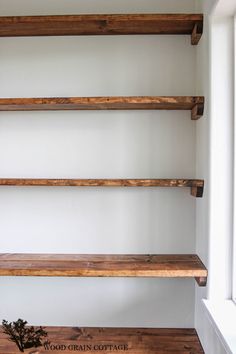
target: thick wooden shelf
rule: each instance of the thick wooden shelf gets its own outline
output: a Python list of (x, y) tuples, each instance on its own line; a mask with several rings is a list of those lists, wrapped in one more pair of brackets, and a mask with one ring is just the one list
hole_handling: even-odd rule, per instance
[(95, 255), (49, 254), (0, 254), (0, 276), (44, 276), (83, 277), (172, 277), (194, 277), (200, 286), (205, 286), (207, 279), (207, 270), (197, 255)]
[(67, 186), (90, 187), (175, 187), (182, 188), (189, 187), (191, 191), (191, 195), (198, 197), (202, 197), (203, 194), (204, 182), (203, 180), (191, 179), (34, 179), (4, 178), (0, 178), (0, 186)]
[(134, 96), (132, 97), (59, 97), (37, 98), (0, 98), (0, 111), (25, 111), (70, 110), (191, 110), (192, 114), (192, 119), (196, 120), (203, 115), (204, 107), (204, 97), (198, 96)]
[[(62, 352), (65, 354), (82, 351), (88, 353), (98, 352), (102, 354), (106, 354), (116, 352), (126, 352), (132, 354), (204, 354), (197, 334), (195, 329), (175, 329), (131, 328), (91, 328), (69, 327), (46, 327), (45, 330), (48, 334), (47, 340), (51, 343), (53, 349), (55, 345), (61, 345), (61, 350), (51, 350), (49, 346), (39, 347), (35, 352), (32, 347), (30, 352), (40, 354), (47, 354), (52, 353), (59, 354)], [(14, 343), (9, 341), (6, 335), (0, 332), (0, 352), (6, 354), (18, 354), (19, 351)]]
[(7, 17), (0, 17), (0, 37), (31, 36), (56, 36), (79, 35), (111, 35), (162, 34), (191, 35), (191, 42), (194, 46), (199, 42), (203, 29), (203, 14), (108, 14), (104, 15), (100, 14), (92, 15), (70, 15), (48, 16), (29, 16)]

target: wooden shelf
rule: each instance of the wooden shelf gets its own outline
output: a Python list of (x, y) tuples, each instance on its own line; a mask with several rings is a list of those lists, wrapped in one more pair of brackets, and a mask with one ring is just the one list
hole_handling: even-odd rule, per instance
[(207, 279), (207, 270), (197, 255), (192, 255), (82, 255), (60, 254), (0, 254), (0, 276), (44, 276), (83, 277), (169, 277), (173, 278), (180, 277), (194, 277), (200, 286), (205, 286)]
[(203, 31), (203, 14), (108, 14), (104, 15), (98, 14), (94, 15), (71, 15), (49, 16), (29, 16), (7, 17), (0, 17), (0, 37), (33, 36), (51, 36), (84, 35), (134, 35), (138, 34), (145, 35), (152, 34), (157, 35), (161, 34), (174, 35), (191, 35), (191, 43), (194, 45), (198, 44)]
[(0, 111), (44, 111), (53, 110), (191, 110), (191, 117), (194, 121), (203, 115), (204, 107), (204, 97), (198, 96), (134, 96), (132, 97), (59, 97), (37, 98), (0, 98)]
[[(61, 345), (66, 347), (61, 351), (65, 354), (69, 354), (72, 352), (85, 351), (89, 354), (99, 351), (99, 353), (104, 354), (115, 352), (127, 352), (131, 354), (181, 354), (204, 354), (197, 334), (195, 329), (175, 329), (131, 328), (92, 328), (70, 327), (45, 327), (48, 337), (45, 339), (53, 345)], [(0, 352), (6, 354), (16, 354), (19, 352), (15, 344), (9, 341), (7, 336), (0, 331)], [(54, 351), (47, 347), (41, 347), (37, 348), (37, 354), (49, 354), (53, 352), (60, 353), (58, 350)], [(113, 346), (121, 346), (119, 351)], [(101, 346), (100, 350), (96, 350), (97, 346)], [(125, 347), (129, 349), (121, 349)], [(83, 350), (84, 347), (88, 350)]]
[(197, 197), (202, 197), (203, 194), (204, 182), (203, 180), (191, 179), (34, 179), (4, 178), (0, 178), (0, 186), (62, 186), (95, 187), (168, 187), (166, 188), (173, 187), (184, 188), (189, 187), (191, 191), (191, 195)]

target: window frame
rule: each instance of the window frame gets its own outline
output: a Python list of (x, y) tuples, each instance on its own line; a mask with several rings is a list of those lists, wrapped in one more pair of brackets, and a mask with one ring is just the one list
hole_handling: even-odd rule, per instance
[(233, 61), (234, 68), (233, 66), (234, 76), (234, 193), (234, 203), (233, 209), (234, 207), (233, 216), (233, 237), (232, 244), (233, 242), (232, 249), (232, 301), (233, 299), (235, 306), (236, 304), (236, 14), (234, 17), (234, 63)]

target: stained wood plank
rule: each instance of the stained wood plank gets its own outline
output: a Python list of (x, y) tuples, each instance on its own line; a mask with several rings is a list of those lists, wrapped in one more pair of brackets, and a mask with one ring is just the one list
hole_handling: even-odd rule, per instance
[(204, 101), (204, 97), (198, 96), (139, 96), (123, 97), (59, 97), (37, 98), (0, 98), (0, 111), (21, 111), (66, 110), (192, 110), (192, 119), (198, 119), (203, 113)]
[(49, 16), (28, 16), (6, 17), (0, 17), (0, 36), (4, 37), (25, 36), (55, 36), (78, 35), (115, 35), (158, 34), (166, 34), (191, 35), (192, 39), (192, 44), (197, 44), (203, 31), (203, 14), (105, 14), (96, 14), (92, 15), (71, 15)]
[[(30, 352), (40, 354), (44, 353), (47, 354), (52, 353), (59, 354), (63, 353), (68, 354), (72, 352), (84, 351), (83, 348), (85, 348), (87, 353), (91, 353), (98, 352), (102, 354), (116, 353), (143, 354), (204, 354), (202, 347), (195, 329), (170, 329), (138, 328), (91, 328), (69, 327), (46, 327), (45, 329), (48, 334), (48, 342), (51, 344), (40, 347), (35, 350), (31, 349)], [(16, 348), (14, 343), (10, 342), (0, 328), (0, 352), (6, 354), (18, 354), (19, 352)], [(50, 350), (50, 346), (54, 349), (56, 345), (59, 346), (57, 350)], [(121, 350), (118, 350), (118, 345)]]
[(206, 285), (207, 270), (197, 255), (89, 255), (67, 254), (0, 254), (0, 275), (5, 276), (9, 275), (14, 276), (57, 276), (96, 277), (192, 277), (204, 279)]
[(204, 184), (204, 180), (192, 179), (34, 179), (4, 178), (0, 178), (0, 186), (67, 186), (90, 187), (181, 187), (179, 188), (189, 187), (191, 191), (191, 195), (198, 197), (202, 197)]

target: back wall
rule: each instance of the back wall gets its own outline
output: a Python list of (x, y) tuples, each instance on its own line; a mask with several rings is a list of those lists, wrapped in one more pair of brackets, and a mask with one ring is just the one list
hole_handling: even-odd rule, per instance
[[(195, 129), (197, 122), (191, 121), (189, 112), (145, 111), (109, 111), (87, 112), (77, 111), (59, 112), (0, 112), (0, 177), (51, 178), (195, 178)], [(195, 253), (195, 198), (191, 197), (188, 189), (145, 189), (53, 187), (0, 187), (0, 252), (70, 253)], [(91, 37), (0, 38), (0, 97), (13, 97), (133, 95), (195, 95), (195, 71), (196, 47), (190, 45), (190, 36), (89, 36)], [(20, 317), (35, 325), (125, 326), (194, 327), (194, 280), (178, 279), (66, 278), (22, 278), (6, 277), (1, 279), (0, 290), (1, 296), (0, 319), (15, 320)], [(85, 1), (45, 0), (36, 3), (29, 0), (0, 0), (0, 15), (80, 14), (84, 13), (194, 12), (194, 0), (141, 1), (135, 0), (118, 1), (98, 0)]]

